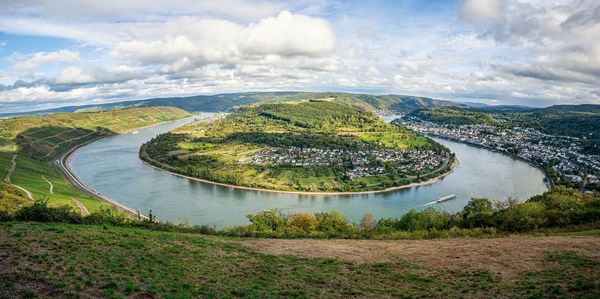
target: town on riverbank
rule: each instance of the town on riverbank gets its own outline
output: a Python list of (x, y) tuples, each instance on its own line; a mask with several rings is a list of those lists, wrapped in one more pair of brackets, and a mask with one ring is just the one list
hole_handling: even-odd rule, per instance
[(584, 153), (581, 139), (576, 137), (545, 134), (533, 128), (520, 127), (508, 128), (500, 126), (477, 124), (458, 125), (452, 124), (438, 124), (410, 116), (404, 116), (395, 120), (394, 123), (403, 125), (420, 134), (433, 135), (451, 139), (491, 149), (509, 154), (533, 163), (543, 169), (552, 183), (588, 190), (600, 190), (600, 156)]

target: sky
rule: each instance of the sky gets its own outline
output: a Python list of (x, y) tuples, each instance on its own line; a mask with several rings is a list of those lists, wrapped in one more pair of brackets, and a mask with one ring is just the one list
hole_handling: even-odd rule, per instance
[(0, 112), (16, 112), (67, 106), (161, 97), (255, 91), (333, 91), (378, 94), (400, 94), (430, 97), (447, 100), (543, 107), (558, 104), (600, 104), (600, 0), (557, 0), (363, 1), (312, 1), (178, 0), (160, 1), (138, 0), (101, 1), (93, 0), (0, 0)]

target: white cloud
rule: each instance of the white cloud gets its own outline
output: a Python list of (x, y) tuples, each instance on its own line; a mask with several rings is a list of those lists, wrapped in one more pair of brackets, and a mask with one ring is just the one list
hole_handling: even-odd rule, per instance
[[(303, 1), (185, 0), (157, 1), (127, 0), (111, 3), (89, 0), (24, 0), (13, 2), (0, 0), (0, 31), (9, 34), (57, 37), (71, 41), (70, 51), (79, 57), (52, 54), (51, 50), (26, 56), (3, 52), (6, 69), (0, 69), (0, 109), (31, 109), (29, 104), (17, 108), (19, 99), (30, 104), (33, 97), (43, 105), (55, 105), (69, 102), (102, 101), (206, 93), (277, 90), (334, 90), (410, 94), (450, 99), (543, 105), (562, 103), (600, 103), (599, 79), (600, 75), (600, 3), (596, 0), (466, 0), (450, 5), (455, 11), (435, 11), (434, 18), (426, 6), (394, 3), (397, 9), (390, 9), (389, 3), (355, 2), (340, 3)], [(67, 63), (60, 69), (55, 66), (37, 68), (51, 62)], [(410, 11), (414, 5), (423, 9)], [(8, 63), (20, 61), (12, 67)]]
[(26, 59), (14, 65), (15, 69), (20, 69), (29, 70), (34, 69), (42, 65), (47, 63), (66, 62), (71, 62), (76, 61), (80, 59), (80, 53), (72, 51), (62, 49), (64, 50), (60, 50), (52, 52), (38, 52), (32, 55)]
[(503, 16), (504, 4), (504, 0), (465, 0), (460, 7), (460, 13), (463, 18), (471, 22), (478, 23), (492, 23), (497, 22), (501, 20)]
[[(330, 56), (334, 53), (335, 39), (333, 31), (327, 22), (321, 19), (300, 15), (295, 15), (287, 11), (283, 11), (275, 17), (266, 18), (246, 26), (223, 20), (207, 20), (188, 17), (180, 18), (155, 26), (162, 29), (153, 30), (153, 36), (143, 36), (138, 34), (133, 40), (117, 44), (112, 53), (116, 58), (128, 60), (136, 60), (145, 64), (161, 64), (163, 71), (171, 72), (184, 71), (188, 69), (213, 63), (227, 64), (254, 63), (258, 61), (262, 63), (277, 60), (274, 56), (281, 57), (302, 56), (316, 58)], [(136, 35), (135, 31), (140, 27), (132, 29), (132, 35)]]
[(295, 55), (320, 57), (319, 56), (329, 55), (334, 51), (335, 43), (333, 30), (325, 20), (302, 15), (295, 15), (287, 11), (282, 11), (278, 16), (266, 18), (261, 20), (255, 24), (251, 24), (241, 32), (241, 40), (239, 48), (242, 52), (250, 54), (267, 55), (272, 54), (284, 56), (291, 56)]
[(267, 16), (283, 9), (282, 5), (276, 2), (262, 1), (224, 0), (217, 1), (209, 0), (180, 0), (158, 1), (136, 0), (120, 0), (109, 3), (93, 0), (53, 0), (49, 1), (37, 0), (21, 0), (17, 1), (0, 1), (0, 11), (6, 14), (12, 14), (22, 16), (34, 16), (53, 21), (83, 21), (87, 22), (126, 21), (146, 21), (164, 17), (166, 15), (173, 15), (178, 16), (204, 14), (240, 20), (251, 20)]
[(84, 69), (74, 66), (65, 68), (54, 78), (53, 83), (58, 84), (76, 84), (105, 83), (124, 82), (139, 77), (139, 73), (130, 67), (124, 65), (120, 65), (108, 70), (101, 67), (96, 67)]
[(403, 72), (412, 72), (416, 71), (419, 67), (419, 66), (416, 62), (410, 61), (402, 61), (398, 63), (398, 65)]

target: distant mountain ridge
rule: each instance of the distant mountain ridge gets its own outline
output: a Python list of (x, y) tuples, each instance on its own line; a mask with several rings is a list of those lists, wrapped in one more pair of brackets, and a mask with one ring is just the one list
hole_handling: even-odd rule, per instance
[(232, 93), (209, 95), (200, 95), (185, 97), (179, 97), (157, 98), (92, 105), (70, 106), (28, 112), (0, 114), (0, 116), (38, 115), (62, 112), (81, 112), (100, 111), (125, 108), (167, 106), (176, 107), (191, 112), (221, 112), (234, 110), (240, 106), (252, 104), (308, 100), (315, 99), (334, 98), (336, 102), (347, 104), (355, 108), (367, 111), (386, 110), (398, 113), (408, 113), (415, 110), (430, 106), (469, 107), (464, 103), (433, 99), (432, 98), (390, 94), (386, 95), (355, 94), (349, 93), (325, 92), (247, 92), (245, 93)]

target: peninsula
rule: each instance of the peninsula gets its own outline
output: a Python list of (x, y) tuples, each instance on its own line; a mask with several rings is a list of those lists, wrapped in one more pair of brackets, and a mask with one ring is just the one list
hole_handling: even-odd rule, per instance
[(223, 118), (210, 122), (196, 122), (158, 136), (143, 145), (140, 151), (140, 157), (149, 164), (179, 174), (217, 183), (254, 189), (296, 192), (359, 192), (389, 190), (434, 179), (449, 172), (456, 159), (448, 149), (428, 138), (419, 136), (403, 127), (389, 124), (372, 114), (341, 104), (326, 100), (312, 100), (299, 102), (260, 105), (245, 107)]

